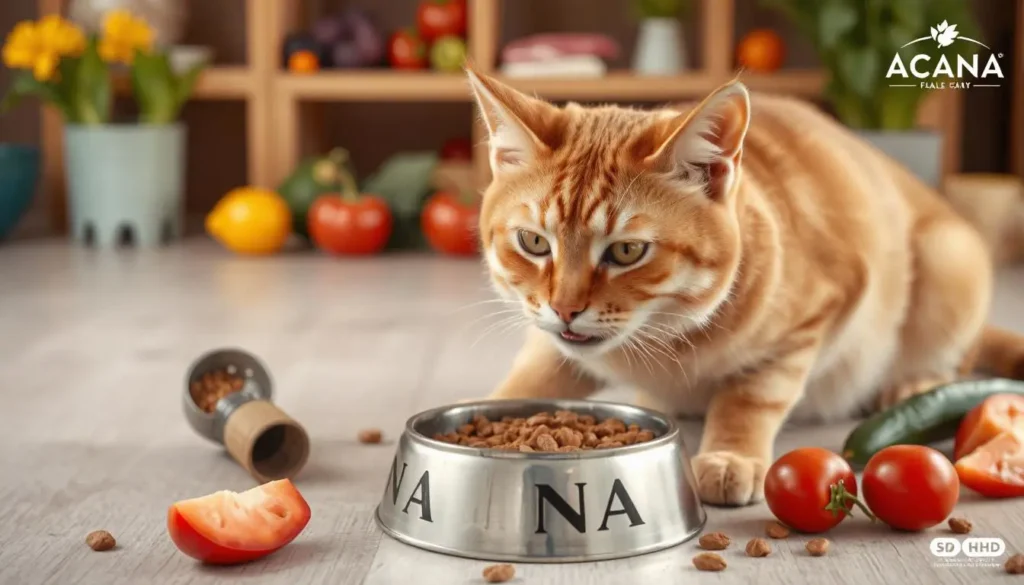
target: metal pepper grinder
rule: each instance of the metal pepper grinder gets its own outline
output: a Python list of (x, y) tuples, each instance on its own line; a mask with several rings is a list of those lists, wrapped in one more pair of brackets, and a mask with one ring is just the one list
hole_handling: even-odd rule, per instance
[[(306, 463), (309, 453), (309, 441), (306, 429), (272, 403), (272, 383), (267, 370), (257, 358), (240, 349), (229, 348), (211, 351), (194, 362), (189, 369), (183, 395), (184, 412), (191, 427), (202, 436), (224, 446), (230, 455), (260, 483), (291, 477), (297, 474)], [(201, 381), (206, 374), (222, 372), (242, 379), (242, 388), (220, 398), (212, 412), (206, 412), (196, 401), (192, 393), (193, 384)]]

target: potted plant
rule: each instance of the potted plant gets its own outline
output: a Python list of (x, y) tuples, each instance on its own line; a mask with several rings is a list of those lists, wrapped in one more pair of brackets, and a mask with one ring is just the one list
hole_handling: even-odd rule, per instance
[[(93, 239), (99, 245), (113, 245), (128, 236), (136, 245), (155, 245), (180, 233), (183, 182), (185, 169), (185, 129), (178, 117), (203, 67), (202, 63), (181, 74), (173, 72), (167, 53), (154, 47), (153, 32), (145, 22), (124, 11), (107, 12), (101, 33), (87, 35), (78, 26), (56, 15), (19, 23), (5, 40), (2, 54), (4, 65), (17, 71), (13, 83), (0, 105), (0, 113), (8, 111), (24, 97), (36, 97), (60, 111), (65, 121), (65, 157), (72, 235), (77, 240)], [(113, 120), (114, 76), (127, 74), (139, 112), (137, 119)]]
[[(917, 113), (922, 100), (948, 78), (922, 80), (912, 74), (907, 78), (890, 75), (896, 56), (908, 69), (917, 55), (927, 56), (918, 60), (917, 69), (932, 71), (944, 55), (956, 73), (958, 56), (969, 57), (978, 51), (976, 42), (952, 42), (954, 38), (977, 39), (978, 29), (967, 0), (912, 0), (893, 2), (879, 2), (859, 0), (761, 0), (764, 4), (783, 12), (814, 45), (829, 76), (824, 96), (839, 119), (876, 147), (903, 164), (927, 183), (937, 187), (941, 179), (942, 135), (916, 127)], [(946, 88), (942, 91), (960, 91)]]
[(689, 10), (689, 0), (634, 0), (634, 9), (640, 21), (638, 37), (633, 58), (633, 68), (636, 73), (643, 75), (672, 75), (681, 72), (686, 66), (684, 35), (681, 20)]

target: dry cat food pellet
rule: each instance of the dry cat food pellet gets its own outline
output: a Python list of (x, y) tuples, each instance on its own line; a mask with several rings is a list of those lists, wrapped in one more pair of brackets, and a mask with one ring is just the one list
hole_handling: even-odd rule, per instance
[(809, 541), (805, 546), (808, 553), (812, 556), (818, 557), (823, 556), (828, 553), (830, 542), (824, 538), (816, 538)]
[(98, 530), (92, 532), (87, 535), (86, 540), (87, 545), (94, 551), (106, 551), (114, 548), (116, 544), (114, 537), (108, 532), (104, 530)]
[(382, 438), (382, 431), (378, 429), (363, 429), (358, 434), (358, 441), (365, 444), (377, 444), (381, 442)]
[(786, 539), (790, 534), (790, 530), (785, 526), (777, 522), (771, 522), (766, 525), (766, 533), (770, 538), (777, 539)]
[(1020, 554), (1015, 554), (1007, 560), (1004, 566), (1005, 571), (1010, 574), (1024, 574), (1024, 555)]
[(502, 583), (511, 580), (515, 575), (515, 569), (513, 565), (509, 564), (498, 564), (486, 567), (483, 571), (483, 576), (486, 581), (490, 583)]
[(768, 542), (762, 538), (753, 538), (746, 544), (745, 551), (748, 557), (752, 557), (759, 558), (768, 556), (771, 552), (771, 548)]
[(216, 408), (217, 402), (224, 397), (241, 390), (244, 384), (244, 379), (229, 370), (216, 370), (204, 374), (197, 380), (191, 383), (190, 388), (191, 397), (198, 408), (207, 413), (212, 413)]
[(475, 416), (472, 421), (451, 432), (435, 434), (434, 439), (444, 442), (472, 447), (525, 452), (568, 452), (581, 450), (606, 449), (647, 442), (655, 438), (654, 432), (635, 425), (626, 425), (623, 421), (614, 418), (598, 421), (591, 415), (582, 415), (569, 411), (557, 411), (553, 413), (541, 412), (528, 417), (518, 417), (506, 416), (499, 420), (493, 420), (481, 415)]
[(725, 559), (716, 553), (706, 552), (696, 555), (693, 559), (693, 564), (698, 570), (705, 571), (723, 571), (727, 566)]
[(948, 524), (951, 531), (958, 534), (966, 534), (971, 532), (973, 525), (968, 519), (955, 517), (948, 520)]
[(713, 532), (702, 535), (697, 542), (702, 549), (715, 551), (727, 549), (731, 541), (729, 537), (723, 533), (719, 532)]

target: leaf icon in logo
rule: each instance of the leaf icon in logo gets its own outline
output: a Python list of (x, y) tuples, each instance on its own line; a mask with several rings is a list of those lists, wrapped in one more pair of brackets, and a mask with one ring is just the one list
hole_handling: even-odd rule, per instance
[(936, 27), (932, 27), (930, 30), (932, 38), (938, 43), (940, 47), (946, 47), (952, 44), (955, 39), (959, 36), (959, 32), (956, 30), (957, 24), (950, 25), (945, 20)]

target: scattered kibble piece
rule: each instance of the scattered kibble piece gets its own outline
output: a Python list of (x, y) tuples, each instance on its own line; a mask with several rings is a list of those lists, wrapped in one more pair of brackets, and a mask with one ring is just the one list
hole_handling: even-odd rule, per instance
[(972, 523), (968, 519), (964, 518), (955, 517), (948, 520), (948, 524), (951, 531), (958, 534), (965, 534), (970, 533), (973, 527)]
[(110, 533), (104, 530), (98, 530), (92, 532), (87, 535), (86, 540), (87, 545), (94, 551), (106, 551), (112, 549), (116, 546), (116, 541)]
[(1007, 560), (1004, 567), (1006, 572), (1010, 574), (1024, 574), (1024, 555), (1020, 554), (1015, 554)]
[(759, 558), (768, 556), (771, 552), (771, 548), (768, 542), (762, 538), (753, 538), (746, 544), (745, 551), (747, 556)]
[(358, 439), (361, 443), (368, 444), (377, 444), (381, 442), (382, 438), (382, 431), (378, 429), (364, 429), (359, 432)]
[(705, 571), (721, 571), (725, 569), (727, 565), (725, 559), (716, 553), (707, 552), (696, 555), (693, 559), (693, 564), (698, 570)]
[(483, 571), (483, 576), (486, 581), (490, 583), (502, 583), (511, 580), (515, 575), (515, 569), (513, 565), (509, 564), (498, 564), (486, 567)]
[(721, 532), (713, 532), (702, 535), (697, 542), (701, 548), (712, 551), (723, 550), (729, 546), (731, 542), (730, 538), (725, 534)]
[(766, 533), (770, 538), (777, 539), (786, 539), (790, 534), (790, 529), (778, 522), (771, 522), (766, 525)]
[(830, 543), (826, 538), (816, 538), (809, 541), (805, 546), (808, 553), (812, 556), (818, 557), (826, 555), (828, 551)]

